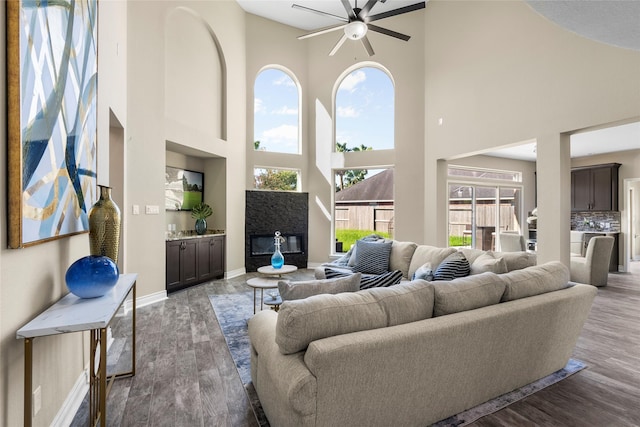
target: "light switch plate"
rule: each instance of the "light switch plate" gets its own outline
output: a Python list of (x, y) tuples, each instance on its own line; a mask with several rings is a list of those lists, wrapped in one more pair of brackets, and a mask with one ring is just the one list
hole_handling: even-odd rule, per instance
[(145, 208), (145, 213), (148, 215), (158, 215), (159, 213), (159, 206), (157, 205), (146, 205)]

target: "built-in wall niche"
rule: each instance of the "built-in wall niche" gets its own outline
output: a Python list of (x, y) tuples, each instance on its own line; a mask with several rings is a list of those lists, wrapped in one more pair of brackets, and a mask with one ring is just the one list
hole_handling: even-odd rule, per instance
[[(189, 150), (186, 146), (182, 148), (176, 144), (172, 143), (172, 150), (166, 150), (166, 166), (192, 172), (202, 178), (202, 200), (213, 208), (213, 214), (207, 220), (207, 228), (211, 230), (226, 230), (226, 159), (218, 157), (199, 157), (194, 155), (186, 154)], [(168, 207), (165, 211), (166, 234), (183, 232), (187, 233), (195, 229), (195, 219), (191, 217), (191, 210), (178, 210)], [(181, 150), (186, 152), (179, 152), (174, 150)], [(166, 185), (166, 179), (162, 185)]]

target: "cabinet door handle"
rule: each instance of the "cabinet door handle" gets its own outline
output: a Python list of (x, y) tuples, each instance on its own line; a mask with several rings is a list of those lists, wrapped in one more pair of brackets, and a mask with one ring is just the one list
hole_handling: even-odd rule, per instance
[(216, 244), (215, 240), (211, 240), (210, 242), (210, 246), (215, 246), (215, 242)]

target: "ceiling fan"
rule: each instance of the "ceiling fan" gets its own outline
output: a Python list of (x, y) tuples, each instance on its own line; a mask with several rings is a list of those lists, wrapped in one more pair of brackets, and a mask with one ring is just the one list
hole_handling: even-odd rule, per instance
[(368, 30), (376, 32), (406, 41), (410, 40), (410, 36), (371, 24), (371, 22), (425, 8), (425, 1), (411, 5), (373, 15), (369, 14), (374, 5), (379, 1), (383, 4), (387, 0), (368, 0), (362, 9), (357, 7), (357, 0), (355, 0), (355, 7), (352, 7), (349, 0), (340, 0), (346, 10), (347, 18), (296, 4), (291, 5), (293, 8), (303, 10), (344, 22), (341, 24), (327, 27), (299, 36), (298, 39), (303, 39), (342, 29), (344, 33), (328, 55), (334, 55), (347, 39), (356, 40), (360, 40), (369, 55), (373, 56), (375, 53), (366, 35)]

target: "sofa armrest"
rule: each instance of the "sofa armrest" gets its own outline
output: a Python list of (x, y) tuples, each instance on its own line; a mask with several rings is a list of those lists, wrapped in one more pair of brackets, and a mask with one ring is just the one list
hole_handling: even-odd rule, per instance
[(252, 363), (257, 362), (257, 366), (252, 366), (252, 380), (264, 408), (271, 408), (267, 415), (272, 425), (306, 425), (310, 419), (315, 418), (316, 406), (316, 379), (310, 372), (304, 362), (304, 351), (288, 355), (282, 355), (275, 341), (276, 329), (278, 314), (270, 309), (258, 313), (248, 321), (248, 331), (252, 349), (256, 353)]

